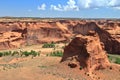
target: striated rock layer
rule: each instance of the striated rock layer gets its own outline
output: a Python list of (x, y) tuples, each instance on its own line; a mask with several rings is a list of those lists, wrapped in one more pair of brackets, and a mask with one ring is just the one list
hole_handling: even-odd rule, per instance
[(48, 42), (62, 42), (69, 41), (75, 37), (75, 36), (80, 34), (85, 36), (86, 35), (87, 35), (90, 30), (94, 31), (99, 34), (100, 40), (100, 41), (104, 43), (105, 47), (105, 50), (109, 53), (116, 54), (120, 54), (120, 21), (118, 20), (71, 20), (67, 19), (65, 20), (63, 19), (59, 20), (61, 19), (56, 20), (58, 19), (51, 20), (47, 19), (39, 20), (14, 20), (2, 19), (4, 20), (0, 20), (0, 49), (16, 48), (27, 45), (38, 44)]
[(91, 71), (105, 68), (109, 66), (109, 61), (108, 61), (106, 52), (105, 52), (103, 43), (101, 43), (98, 35), (96, 34), (93, 33), (95, 32), (91, 32), (88, 36), (82, 36), (80, 35), (78, 36), (74, 39), (73, 39), (69, 45), (65, 47), (63, 56), (61, 62), (67, 62), (68, 66), (69, 66), (73, 68), (78, 66), (78, 67), (82, 68), (87, 69), (87, 71), (91, 72)]

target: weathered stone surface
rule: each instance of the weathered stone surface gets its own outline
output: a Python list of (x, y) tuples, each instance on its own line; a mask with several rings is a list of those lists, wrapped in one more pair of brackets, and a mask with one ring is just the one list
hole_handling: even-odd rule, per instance
[(105, 68), (109, 66), (109, 62), (107, 58), (107, 55), (104, 49), (104, 46), (100, 41), (98, 34), (95, 34), (94, 31), (92, 31), (87, 35), (89, 36), (84, 36), (80, 35), (78, 36), (74, 39), (73, 39), (69, 45), (65, 47), (63, 56), (61, 62), (68, 62), (68, 64), (73, 61), (76, 61), (76, 63), (78, 62), (77, 66), (78, 65), (79, 67), (83, 67), (83, 68), (88, 70), (89, 71), (93, 71), (93, 70)]
[[(75, 37), (75, 36), (80, 34), (85, 36), (86, 35), (90, 32), (88, 31), (94, 31), (99, 34), (100, 40), (100, 41), (104, 43), (105, 47), (105, 49), (108, 53), (115, 54), (120, 54), (120, 23), (119, 21), (105, 20), (49, 20), (39, 20), (34, 21), (34, 20), (15, 21), (9, 20), (11, 21), (0, 21), (0, 45), (1, 43), (0, 48), (1, 49), (16, 48), (21, 46), (34, 44), (38, 44), (46, 42), (59, 42), (70, 41), (70, 39)], [(10, 47), (7, 47), (8, 46)]]

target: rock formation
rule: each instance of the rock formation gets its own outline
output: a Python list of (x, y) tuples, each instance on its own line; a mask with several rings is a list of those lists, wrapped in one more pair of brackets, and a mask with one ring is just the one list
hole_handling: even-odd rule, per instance
[(87, 71), (92, 71), (97, 69), (101, 69), (105, 68), (109, 66), (109, 62), (107, 58), (107, 55), (104, 49), (104, 44), (101, 42), (100, 41), (98, 34), (93, 31), (90, 31), (87, 36), (78, 35), (80, 36), (78, 36), (74, 39), (73, 39), (69, 45), (65, 47), (63, 56), (61, 62), (66, 62), (68, 65), (69, 66), (73, 68), (76, 67), (81, 67), (85, 69), (87, 69)]
[(45, 19), (41, 20), (38, 19), (34, 20), (29, 20), (25, 19), (25, 20), (20, 19), (20, 20), (15, 19), (9, 20), (10, 19), (1, 20), (0, 18), (0, 49), (17, 48), (21, 46), (36, 44), (38, 44), (46, 42), (59, 42), (70, 41), (70, 39), (75, 37), (75, 36), (80, 34), (85, 36), (86, 35), (87, 35), (90, 30), (94, 31), (99, 34), (100, 40), (100, 41), (104, 43), (105, 47), (105, 49), (108, 53), (115, 54), (120, 54), (120, 21), (116, 20), (67, 20), (62, 20), (58, 19), (50, 20)]

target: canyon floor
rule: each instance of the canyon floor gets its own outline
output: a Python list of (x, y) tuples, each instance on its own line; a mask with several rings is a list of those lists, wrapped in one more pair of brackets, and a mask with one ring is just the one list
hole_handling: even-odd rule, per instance
[[(120, 80), (120, 65), (113, 63), (111, 63), (111, 67), (106, 69), (95, 71), (90, 75), (88, 74), (83, 70), (71, 68), (62, 63), (60, 63), (61, 57), (47, 56), (46, 55), (55, 50), (63, 50), (62, 47), (66, 44), (56, 44), (57, 48), (56, 49), (52, 48), (42, 48), (42, 45), (32, 45), (21, 48), (15, 49), (10, 49), (10, 51), (17, 51), (21, 50), (26, 51), (34, 50), (37, 51), (41, 51), (40, 56), (39, 56), (32, 58), (30, 57), (32, 56), (26, 57), (10, 56), (0, 57), (0, 80)], [(5, 51), (7, 50), (2, 50)], [(120, 56), (116, 56), (119, 57), (120, 57)], [(9, 51), (8, 49), (7, 51)], [(112, 56), (114, 56), (113, 54)]]

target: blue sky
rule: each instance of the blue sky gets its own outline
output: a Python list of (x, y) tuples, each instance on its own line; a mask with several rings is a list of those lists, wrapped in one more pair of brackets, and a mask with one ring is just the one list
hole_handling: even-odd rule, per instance
[(120, 0), (0, 0), (0, 15), (1, 17), (5, 16), (22, 17), (62, 17), (79, 18), (120, 18)]

